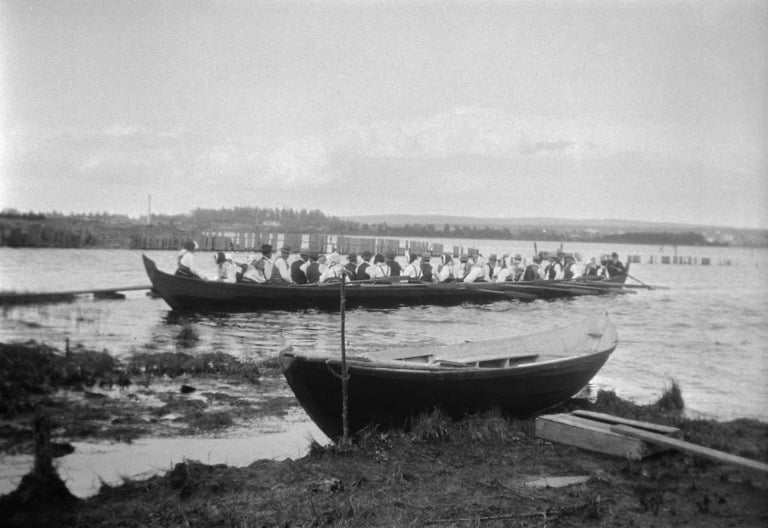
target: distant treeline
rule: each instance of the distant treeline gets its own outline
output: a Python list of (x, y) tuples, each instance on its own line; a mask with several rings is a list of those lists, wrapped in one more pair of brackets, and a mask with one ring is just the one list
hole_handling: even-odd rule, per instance
[(696, 246), (719, 245), (709, 241), (702, 234), (694, 232), (677, 233), (659, 232), (628, 232), (630, 233), (612, 234), (607, 234), (600, 237), (600, 241), (605, 242), (614, 242), (655, 245), (679, 245)]
[[(742, 230), (741, 234), (732, 234), (728, 237), (713, 236), (700, 232), (611, 231), (607, 228), (561, 227), (545, 226), (531, 227), (443, 224), (423, 224), (389, 225), (384, 221), (377, 223), (363, 223), (327, 215), (319, 210), (284, 208), (235, 207), (226, 209), (212, 209), (198, 208), (187, 214), (179, 215), (152, 215), (151, 222), (153, 228), (166, 228), (191, 232), (209, 230), (248, 229), (272, 230), (285, 233), (311, 233), (382, 237), (514, 240), (569, 242), (628, 243), (657, 245), (725, 246), (730, 245), (768, 247), (768, 230)], [(8, 209), (0, 212), (0, 245), (44, 247), (85, 247), (90, 246), (129, 247), (129, 241), (146, 228), (146, 219), (131, 219), (124, 215), (112, 215), (108, 213), (72, 213), (65, 215), (55, 211), (51, 213), (23, 213)]]

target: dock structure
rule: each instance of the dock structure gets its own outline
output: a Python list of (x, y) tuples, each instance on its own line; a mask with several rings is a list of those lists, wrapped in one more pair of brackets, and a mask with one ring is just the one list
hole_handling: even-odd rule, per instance
[[(132, 236), (130, 248), (137, 249), (178, 250), (186, 240), (196, 240), (203, 251), (259, 251), (262, 245), (271, 244), (274, 251), (287, 244), (295, 253), (301, 250), (313, 250), (321, 253), (360, 254), (368, 250), (371, 254), (393, 252), (398, 256), (429, 253), (435, 257), (448, 253), (455, 257), (466, 255), (473, 257), (481, 254), (477, 248), (456, 245), (450, 246), (432, 242), (367, 236), (359, 237), (332, 234), (312, 233), (281, 232), (273, 227), (234, 227), (226, 229), (187, 230), (166, 226), (146, 226)], [(675, 247), (675, 255), (630, 253), (625, 258), (634, 264), (728, 266), (736, 264), (731, 258), (714, 259), (710, 257), (678, 255)], [(499, 241), (499, 246), (504, 245), (506, 241)], [(552, 252), (541, 251), (548, 256)]]

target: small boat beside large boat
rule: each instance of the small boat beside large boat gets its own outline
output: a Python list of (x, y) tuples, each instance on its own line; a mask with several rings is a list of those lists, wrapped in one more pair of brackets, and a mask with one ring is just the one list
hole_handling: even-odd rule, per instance
[[(607, 314), (603, 313), (577, 324), (522, 336), (442, 346), (393, 348), (347, 357), (349, 433), (353, 434), (371, 426), (379, 427), (406, 426), (414, 417), (438, 408), (454, 417), (494, 408), (516, 415), (526, 415), (564, 402), (581, 390), (602, 367), (618, 344), (617, 333)], [(342, 357), (338, 354), (301, 353), (288, 349), (280, 354), (279, 359), (283, 373), (301, 405), (316, 424), (333, 440), (342, 436)]]
[[(537, 280), (525, 282), (450, 282), (446, 283), (424, 282), (409, 282), (406, 277), (385, 280), (353, 281), (345, 284), (346, 307), (391, 307), (403, 305), (456, 305), (464, 303), (486, 303), (505, 299), (523, 301), (581, 296), (628, 293), (623, 287), (627, 274), (600, 281), (574, 280)], [(143, 254), (143, 262), (154, 291), (173, 309), (199, 311), (236, 311), (314, 308), (338, 310), (341, 284), (337, 282), (306, 284), (232, 283), (178, 276), (159, 270), (153, 260)]]

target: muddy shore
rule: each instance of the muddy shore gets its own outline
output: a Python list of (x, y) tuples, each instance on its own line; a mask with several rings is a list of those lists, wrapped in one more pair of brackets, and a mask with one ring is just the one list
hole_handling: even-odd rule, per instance
[[(55, 474), (42, 479), (26, 478), (17, 491), (0, 498), (4, 526), (499, 526), (768, 526), (768, 475), (670, 451), (634, 462), (535, 438), (533, 417), (518, 419), (490, 413), (454, 422), (438, 414), (426, 416), (410, 431), (368, 432), (350, 447), (313, 445), (308, 455), (296, 460), (258, 460), (244, 469), (185, 460), (164, 475), (102, 488), (97, 495), (84, 500), (73, 497), (55, 483)], [(225, 356), (147, 355), (119, 363), (105, 353), (76, 349), (62, 352), (36, 343), (0, 345), (0, 452), (31, 453), (34, 445), (33, 417), (43, 415), (50, 417), (52, 450), (66, 453), (68, 443), (78, 439), (126, 439), (165, 435), (193, 435), (202, 431), (221, 430), (266, 416), (278, 416), (296, 405), (274, 363), (246, 364)], [(603, 391), (595, 401), (573, 400), (558, 411), (578, 408), (679, 427), (687, 441), (768, 463), (768, 424), (751, 420), (717, 421), (684, 418), (682, 394), (674, 389), (653, 405), (638, 406)]]

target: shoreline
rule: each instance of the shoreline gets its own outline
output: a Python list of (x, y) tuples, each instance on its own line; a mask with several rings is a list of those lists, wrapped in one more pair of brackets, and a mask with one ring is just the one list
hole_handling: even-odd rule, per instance
[[(631, 526), (664, 525), (708, 526), (726, 523), (742, 526), (763, 526), (768, 518), (768, 474), (732, 467), (670, 450), (635, 462), (536, 438), (533, 417), (518, 419), (492, 412), (454, 422), (437, 413), (426, 416), (409, 431), (371, 432), (361, 436), (351, 448), (312, 443), (307, 455), (282, 461), (259, 459), (240, 468), (185, 459), (163, 473), (149, 478), (102, 486), (98, 493), (84, 500), (73, 497), (51, 481), (25, 477), (18, 490), (0, 497), (0, 509), (9, 513), (7, 526), (510, 526)], [(121, 391), (120, 387), (99, 390), (99, 382), (70, 390), (80, 397), (55, 398), (51, 395), (58, 382), (49, 374), (15, 415), (31, 423), (42, 402), (55, 424), (52, 439), (63, 444), (72, 439), (76, 429), (67, 429), (66, 415), (79, 416), (80, 438), (109, 438), (119, 432), (141, 439), (165, 427), (169, 438), (194, 438), (194, 430), (227, 431), (238, 420), (252, 420), (254, 414), (279, 416), (296, 402), (285, 396), (258, 410), (244, 393), (227, 392), (237, 389), (231, 377), (259, 375), (240, 386), (257, 392), (280, 379), (272, 364), (242, 365), (218, 357), (220, 373), (193, 372), (194, 361), (186, 364), (184, 355), (174, 356), (145, 357), (144, 368), (164, 373), (145, 401), (158, 397), (163, 417), (177, 412), (179, 420), (138, 420), (141, 398), (84, 395)], [(684, 417), (682, 395), (671, 388), (655, 404), (639, 405), (623, 400), (611, 392), (600, 391), (594, 404), (579, 398), (547, 413), (584, 409), (681, 428), (687, 441), (768, 463), (768, 424), (746, 418), (723, 422)], [(84, 372), (103, 381), (108, 368), (97, 371), (99, 353), (76, 349), (67, 356)], [(32, 439), (17, 442), (16, 448), (29, 452)], [(92, 418), (99, 427), (89, 428), (81, 420)], [(35, 345), (44, 356), (51, 352), (43, 345)], [(212, 380), (222, 389), (215, 391), (207, 383)], [(7, 427), (0, 436), (8, 441)], [(32, 433), (31, 426), (18, 437)]]

